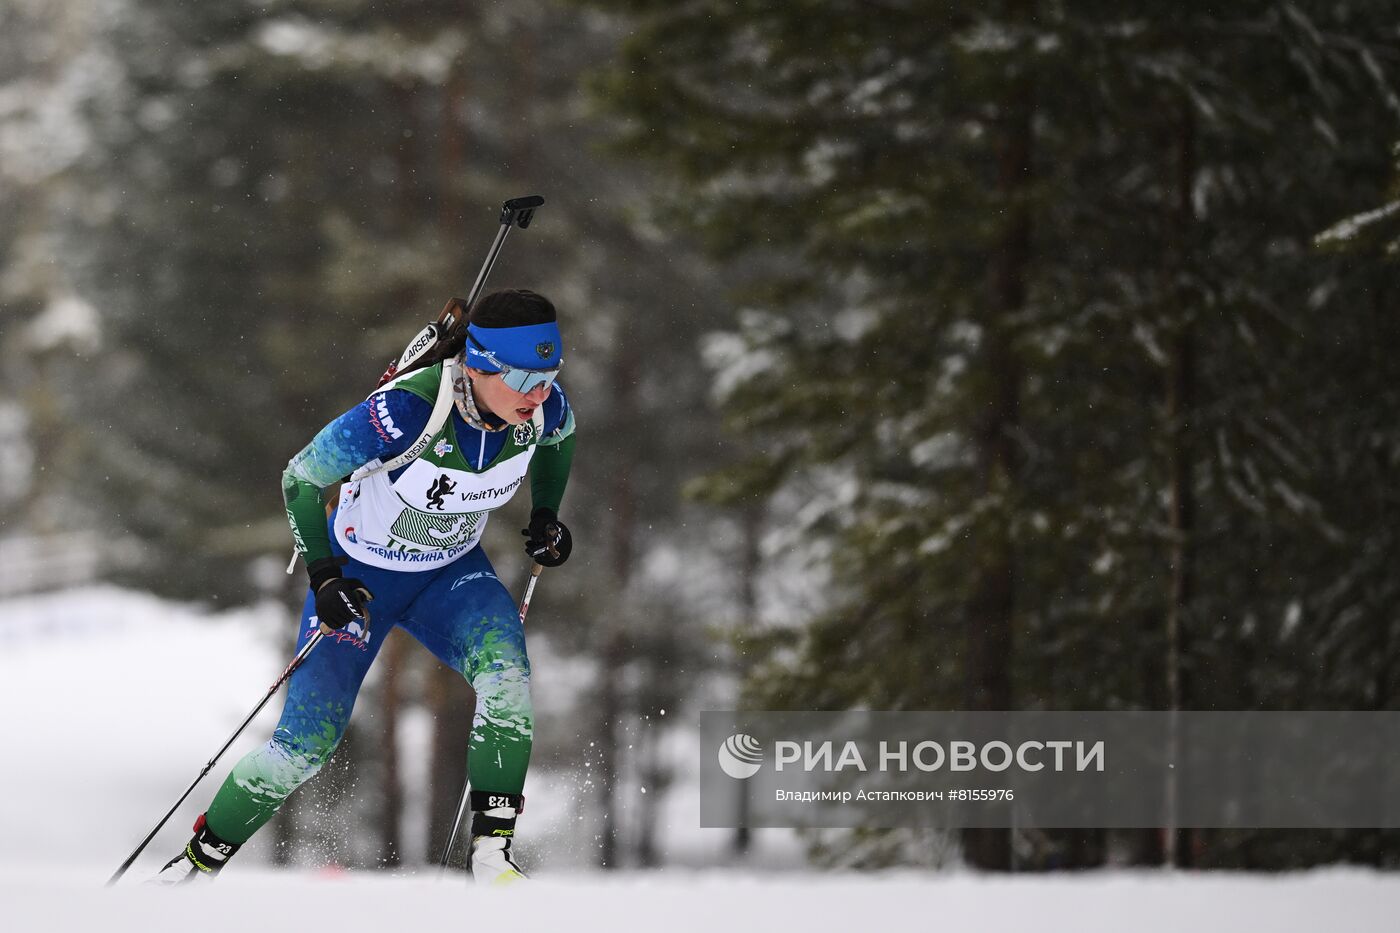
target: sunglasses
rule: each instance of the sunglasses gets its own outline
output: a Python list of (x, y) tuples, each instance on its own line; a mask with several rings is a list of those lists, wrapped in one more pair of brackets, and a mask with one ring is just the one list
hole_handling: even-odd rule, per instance
[(506, 386), (519, 393), (526, 394), (538, 388), (547, 388), (551, 386), (559, 374), (559, 369), (541, 371), (517, 369), (503, 366), (500, 373), (503, 382)]
[(562, 366), (562, 359), (558, 367), (548, 370), (530, 370), (511, 367), (503, 363), (475, 339), (468, 336), (475, 349), (476, 354), (484, 358), (498, 368), (503, 383), (514, 391), (525, 395), (538, 388), (548, 388), (554, 383)]

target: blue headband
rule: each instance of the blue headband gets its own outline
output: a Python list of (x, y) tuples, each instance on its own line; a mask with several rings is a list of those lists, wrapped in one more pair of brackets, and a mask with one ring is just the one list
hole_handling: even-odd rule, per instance
[(469, 339), (465, 348), (466, 366), (490, 372), (500, 371), (500, 363), (511, 368), (527, 370), (551, 370), (562, 366), (562, 339), (556, 322), (500, 328), (487, 328), (468, 324)]

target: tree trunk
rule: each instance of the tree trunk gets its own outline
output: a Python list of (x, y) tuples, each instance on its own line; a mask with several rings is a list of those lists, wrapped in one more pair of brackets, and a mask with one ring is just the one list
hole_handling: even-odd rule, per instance
[(661, 851), (657, 841), (660, 806), (672, 781), (672, 772), (661, 758), (661, 744), (656, 733), (649, 731), (640, 737), (638, 756), (640, 762), (639, 777), (646, 792), (640, 795), (638, 802), (637, 867), (645, 869), (658, 867), (661, 863)]
[(464, 218), (464, 189), (462, 173), (466, 163), (466, 142), (464, 129), (458, 118), (467, 103), (467, 86), (465, 69), (461, 61), (455, 61), (451, 66), (444, 85), (440, 127), (438, 137), (440, 183), (442, 188), (437, 193), (439, 209), (438, 223), (446, 244), (452, 244)]
[(398, 866), (402, 860), (401, 826), (403, 807), (403, 793), (399, 762), (398, 721), (402, 703), (401, 669), (404, 663), (404, 634), (391, 632), (378, 660), (383, 676), (381, 754), (383, 764), (379, 829), (380, 863), (387, 867)]
[[(618, 868), (618, 832), (620, 759), (622, 746), (620, 726), (626, 711), (620, 680), (630, 659), (630, 643), (626, 624), (624, 599), (634, 560), (635, 512), (632, 465), (629, 458), (622, 457), (611, 476), (612, 552), (611, 573), (615, 597), (613, 614), (604, 625), (597, 733), (600, 737), (598, 755), (602, 818), (598, 855), (599, 865), (605, 868)], [(625, 424), (632, 420), (636, 408), (634, 395), (639, 366), (633, 340), (622, 334), (611, 368), (612, 412), (618, 423)]]
[(617, 788), (619, 770), (618, 759), (618, 735), (617, 724), (622, 714), (622, 698), (617, 680), (623, 667), (625, 651), (618, 621), (615, 617), (607, 622), (602, 655), (602, 671), (598, 709), (599, 718), (596, 733), (599, 737), (597, 752), (600, 805), (602, 824), (599, 836), (598, 863), (601, 868), (616, 868), (618, 853), (617, 807), (619, 802)]
[[(453, 671), (440, 664), (434, 664), (428, 678), (428, 701), (434, 723), (429, 770), (430, 787), (426, 861), (430, 864), (437, 864), (457, 813), (462, 788), (467, 778), (466, 756), (475, 704), (474, 693), (459, 672)], [(464, 867), (464, 846), (459, 844), (451, 862), (453, 866)], [(464, 825), (459, 833), (459, 841), (467, 829)]]
[[(1014, 436), (1019, 423), (1020, 365), (1014, 347), (1013, 320), (1025, 305), (1030, 254), (1031, 216), (1025, 197), (1031, 178), (1033, 93), (1029, 77), (1023, 73), (1014, 78), (1007, 98), (998, 151), (998, 198), (1006, 207), (1006, 225), (993, 259), (985, 359), (988, 393), (976, 437), (979, 462), (982, 466), (982, 495), (1000, 499), (996, 529), (979, 555), (978, 577), (970, 606), (967, 637), (966, 704), (972, 710), (1007, 710), (1012, 708), (1011, 665), (1015, 603), (1015, 561), (1010, 530), (1018, 456)], [(999, 829), (968, 829), (963, 832), (964, 855), (970, 864), (990, 871), (1011, 869), (1010, 833)], [(1030, 21), (1035, 3), (1021, 0), (1011, 14), (1020, 22)]]
[[(1192, 189), (1195, 172), (1195, 117), (1189, 101), (1181, 100), (1175, 130), (1174, 162), (1176, 202), (1170, 224), (1166, 294), (1172, 295), (1179, 319), (1170, 343), (1166, 393), (1168, 451), (1170, 588), (1167, 612), (1167, 695), (1172, 724), (1169, 740), (1170, 761), (1179, 753), (1175, 714), (1184, 708), (1187, 694), (1184, 669), (1190, 646), (1186, 629), (1194, 588), (1192, 565), (1195, 521), (1193, 427), (1195, 413), (1196, 359), (1191, 315), (1185, 311), (1192, 297), (1173, 284), (1191, 264), (1189, 241), (1194, 220)], [(1169, 769), (1167, 779), (1167, 825), (1164, 837), (1164, 860), (1170, 865), (1189, 866), (1192, 848), (1188, 833), (1177, 826), (1175, 770)]]
[[(758, 603), (757, 584), (761, 559), (760, 546), (763, 517), (762, 509), (755, 503), (745, 507), (740, 519), (743, 536), (743, 544), (740, 565), (738, 569), (741, 623), (743, 630), (738, 650), (736, 675), (741, 685), (747, 681), (750, 667), (747, 638), (756, 628), (758, 617)], [(750, 811), (750, 784), (742, 781), (738, 783), (738, 824), (732, 843), (732, 850), (736, 856), (745, 856), (752, 845), (752, 831), (745, 824)]]

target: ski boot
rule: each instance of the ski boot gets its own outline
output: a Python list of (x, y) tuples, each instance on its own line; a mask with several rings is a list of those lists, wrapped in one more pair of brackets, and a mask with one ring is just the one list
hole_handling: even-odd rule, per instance
[(470, 794), (470, 805), (473, 812), (469, 858), (471, 872), (477, 885), (497, 887), (511, 885), (527, 877), (513, 859), (510, 851), (516, 817), (523, 809), (523, 795), (494, 793), (472, 790)]
[(158, 884), (176, 884), (187, 883), (198, 878), (213, 879), (241, 846), (225, 842), (214, 835), (206, 825), (205, 815), (201, 813), (194, 825), (195, 834), (181, 853), (167, 863), (152, 881)]

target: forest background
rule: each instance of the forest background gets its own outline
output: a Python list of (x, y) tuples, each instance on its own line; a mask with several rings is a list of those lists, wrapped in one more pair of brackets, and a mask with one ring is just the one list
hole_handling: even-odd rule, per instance
[[(471, 283), (505, 197), (541, 193), (548, 203), (506, 249), (492, 284), (536, 287), (559, 305), (568, 343), (567, 387), (580, 417), (579, 454), (563, 514), (578, 542), (570, 563), (546, 574), (529, 626), (575, 664), (578, 700), (550, 726), (536, 768), (578, 775), (591, 862), (604, 867), (661, 865), (668, 850), (657, 807), (695, 759), (668, 739), (701, 709), (1394, 709), (1400, 702), (1400, 500), (1391, 476), (1400, 460), (1399, 200), (1400, 38), (1392, 5), (1375, 1), (1194, 3), (643, 0), (379, 3), (361, 0), (194, 4), (170, 0), (4, 0), (0, 24), (0, 598), (107, 582), (216, 607), (280, 599), (290, 619), (303, 583), (280, 572), (290, 546), (277, 487), (283, 464), (330, 418), (356, 402), (416, 329)], [(396, 633), (327, 785), (358, 787), (368, 866), (433, 860), (460, 788), (471, 699), (465, 685)], [(1351, 860), (1391, 867), (1400, 857), (1396, 832), (968, 832), (936, 844), (914, 830), (805, 836), (811, 864), (874, 866), (956, 861), (992, 870), (1128, 863), (1277, 868)], [(431, 714), (429, 787), (404, 788), (395, 729), (412, 708)], [(486, 540), (505, 578), (523, 579), (513, 555), (526, 504), (516, 503)], [(403, 845), (404, 794), (428, 794), (426, 850)], [(287, 859), (310, 828), (291, 809), (274, 829)], [(753, 838), (736, 833), (731, 856), (744, 859)]]

